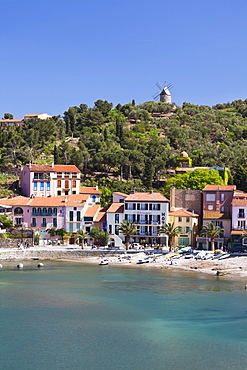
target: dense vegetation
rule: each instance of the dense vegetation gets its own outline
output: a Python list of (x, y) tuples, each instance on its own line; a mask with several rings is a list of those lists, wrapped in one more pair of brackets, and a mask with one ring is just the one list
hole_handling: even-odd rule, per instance
[[(161, 185), (158, 180), (167, 176), (167, 169), (177, 167), (176, 159), (182, 151), (186, 151), (192, 159), (194, 166), (228, 166), (234, 176), (233, 180), (240, 189), (244, 187), (247, 177), (246, 165), (247, 153), (247, 99), (225, 104), (218, 104), (213, 107), (194, 105), (186, 102), (180, 107), (175, 107), (170, 104), (150, 101), (136, 106), (134, 101), (130, 104), (113, 106), (111, 102), (96, 100), (92, 109), (85, 104), (72, 107), (65, 111), (63, 117), (55, 116), (48, 120), (30, 119), (22, 127), (4, 125), (0, 131), (0, 164), (19, 166), (28, 162), (39, 163), (54, 162), (58, 164), (74, 164), (84, 173), (84, 179), (88, 176), (87, 184), (94, 184), (98, 177), (102, 177), (100, 185), (115, 190), (127, 192), (132, 189), (142, 190)], [(120, 183), (122, 179), (126, 181)]]

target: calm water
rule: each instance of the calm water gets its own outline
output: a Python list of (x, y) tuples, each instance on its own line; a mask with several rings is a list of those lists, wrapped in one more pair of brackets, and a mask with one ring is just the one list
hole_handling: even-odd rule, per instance
[(9, 265), (0, 271), (0, 316), (1, 320), (0, 333), (0, 369), (179, 369), (247, 369), (247, 292), (243, 289), (245, 282), (226, 281), (216, 277), (209, 278), (198, 275), (160, 270), (152, 271), (140, 269), (117, 268), (110, 266), (91, 266), (75, 264), (47, 262), (44, 269), (37, 269), (37, 261), (33, 261), (21, 272)]

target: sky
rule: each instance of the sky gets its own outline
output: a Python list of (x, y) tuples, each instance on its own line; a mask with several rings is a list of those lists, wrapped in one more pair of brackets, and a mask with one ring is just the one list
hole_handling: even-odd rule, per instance
[(0, 119), (6, 113), (12, 113), (15, 118), (23, 118), (24, 114), (45, 112), (51, 115), (62, 115), (70, 107), (85, 103), (91, 108), (98, 99), (107, 100), (115, 105), (130, 103), (134, 99), (137, 104), (152, 100), (154, 94), (159, 92), (156, 83), (164, 84), (172, 83), (172, 101), (180, 107), (184, 102), (212, 106), (218, 103), (223, 103), (247, 99), (247, 42), (247, 0), (225, 0), (103, 0), (0, 0), (1, 25), (0, 32), (1, 59), (0, 78)]

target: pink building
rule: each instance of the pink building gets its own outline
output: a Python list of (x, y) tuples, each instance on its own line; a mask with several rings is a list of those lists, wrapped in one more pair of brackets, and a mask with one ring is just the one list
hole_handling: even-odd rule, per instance
[(29, 164), (21, 169), (20, 181), (20, 185), (22, 189), (22, 194), (27, 197), (38, 196), (51, 196), (64, 195), (79, 194), (80, 190), (80, 176), (81, 172), (76, 166), (72, 165), (65, 165), (43, 164)]

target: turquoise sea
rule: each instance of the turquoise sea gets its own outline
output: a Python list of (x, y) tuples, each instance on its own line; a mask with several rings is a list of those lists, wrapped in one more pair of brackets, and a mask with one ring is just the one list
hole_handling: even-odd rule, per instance
[(4, 264), (4, 268), (0, 271), (0, 368), (5, 369), (171, 369), (247, 369), (247, 293), (244, 289), (245, 281), (228, 281), (216, 276), (210, 277), (192, 273), (107, 266), (97, 266), (47, 261), (42, 269), (37, 269), (37, 261), (24, 262), (24, 270), (17, 270), (14, 264)]

